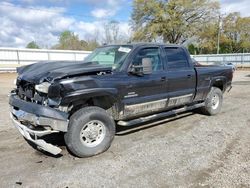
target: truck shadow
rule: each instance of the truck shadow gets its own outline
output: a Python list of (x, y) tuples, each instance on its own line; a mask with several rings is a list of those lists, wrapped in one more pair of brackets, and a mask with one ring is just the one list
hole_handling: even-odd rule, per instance
[[(124, 136), (148, 129), (167, 123), (175, 121), (195, 114), (199, 114), (199, 111), (193, 110), (194, 111), (180, 113), (180, 114), (154, 120), (147, 122), (126, 127), (117, 125), (116, 130), (116, 136)], [(40, 138), (46, 141), (46, 142), (59, 147), (64, 151), (67, 150), (70, 154), (74, 156), (67, 148), (64, 139), (64, 133), (53, 133), (55, 134), (47, 135)], [(26, 140), (32, 148), (33, 147), (36, 151), (37, 149), (39, 155), (45, 155), (49, 157), (58, 158), (62, 157), (64, 155), (62, 154), (54, 155), (47, 152), (39, 149), (36, 145), (31, 142), (27, 140)]]
[(189, 112), (184, 112), (177, 115), (175, 115), (169, 116), (164, 118), (164, 117), (159, 119), (150, 121), (143, 123), (138, 124), (131, 126), (121, 126), (117, 125), (116, 134), (116, 136), (123, 136), (131, 134), (144, 130), (152, 128), (163, 124), (175, 121), (179, 119), (185, 118), (186, 117), (191, 116), (198, 113), (199, 115), (199, 112), (193, 111)]

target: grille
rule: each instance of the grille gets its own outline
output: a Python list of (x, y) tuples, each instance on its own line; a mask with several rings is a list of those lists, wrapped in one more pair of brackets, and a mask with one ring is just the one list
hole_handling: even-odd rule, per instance
[(37, 93), (35, 90), (35, 85), (29, 82), (22, 80), (17, 84), (17, 93), (20, 98), (21, 99), (30, 102), (34, 102), (38, 104), (43, 104), (47, 97), (42, 94)]
[(34, 84), (32, 84), (28, 82), (22, 80), (22, 81), (18, 83), (17, 88), (17, 93), (20, 98), (27, 101), (32, 101), (32, 100), (34, 97), (35, 91)]

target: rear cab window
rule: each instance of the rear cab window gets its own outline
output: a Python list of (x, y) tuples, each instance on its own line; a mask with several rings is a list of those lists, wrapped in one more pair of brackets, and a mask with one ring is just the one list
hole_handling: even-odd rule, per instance
[(182, 48), (178, 47), (165, 47), (164, 49), (166, 54), (167, 60), (167, 69), (170, 70), (186, 69), (189, 68), (189, 64), (188, 59), (186, 53)]

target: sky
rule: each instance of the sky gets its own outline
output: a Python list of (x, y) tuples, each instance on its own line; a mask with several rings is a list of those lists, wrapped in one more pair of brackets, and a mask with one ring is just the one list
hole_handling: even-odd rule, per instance
[[(98, 37), (99, 42), (103, 40), (103, 27), (104, 23), (113, 20), (118, 21), (120, 26), (120, 33), (125, 36), (128, 36), (131, 32), (129, 25), (129, 21), (132, 9), (132, 0), (41, 0), (5, 0), (0, 2), (0, 47), (25, 47), (29, 41), (35, 41), (43, 48), (48, 48), (57, 43), (60, 33), (65, 30), (70, 30), (79, 35), (79, 39), (91, 39), (94, 37)], [(240, 12), (242, 16), (250, 16), (250, 5), (249, 0), (220, 0), (221, 4), (221, 12), (223, 13), (236, 12), (234, 11)]]

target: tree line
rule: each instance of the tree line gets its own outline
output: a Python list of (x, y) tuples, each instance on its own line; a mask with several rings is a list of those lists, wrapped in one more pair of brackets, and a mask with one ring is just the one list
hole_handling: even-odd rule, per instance
[[(73, 32), (69, 30), (64, 31), (59, 35), (58, 42), (57, 44), (51, 47), (51, 49), (66, 50), (82, 50), (91, 51), (100, 46), (103, 44), (109, 44), (124, 43), (128, 42), (128, 36), (124, 36), (120, 33), (120, 29), (119, 22), (112, 20), (113, 21), (106, 22), (101, 25), (103, 31), (101, 39), (100, 37), (100, 32), (101, 31), (97, 30), (91, 35), (93, 36), (86, 36), (87, 39), (80, 39), (78, 35)], [(30, 41), (26, 46), (26, 48), (39, 49), (40, 49), (40, 46), (34, 41)]]
[[(179, 44), (185, 45), (189, 50), (191, 54), (231, 53), (250, 52), (250, 17), (241, 17), (240, 13), (236, 12), (225, 14), (221, 14), (220, 9), (220, 5), (219, 1), (207, 0), (134, 0), (131, 15), (130, 24), (132, 31), (130, 36), (123, 36), (121, 35), (119, 22), (115, 21), (108, 22), (103, 25), (104, 35), (102, 40), (98, 39), (99, 33), (97, 31), (95, 36), (90, 40), (80, 40), (78, 35), (70, 31), (63, 31), (59, 37), (58, 44), (52, 47), (54, 49), (80, 50), (92, 50), (104, 43), (110, 44), (111, 43), (138, 42), (159, 42)], [(39, 46), (33, 41), (27, 45), (27, 48), (39, 48)]]

